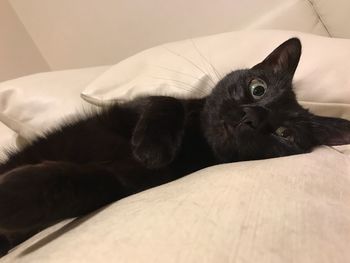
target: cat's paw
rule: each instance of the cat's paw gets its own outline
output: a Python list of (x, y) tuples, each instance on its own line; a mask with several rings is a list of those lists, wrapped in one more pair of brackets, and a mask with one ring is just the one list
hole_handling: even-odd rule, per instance
[(166, 166), (172, 162), (176, 156), (177, 151), (179, 142), (177, 141), (180, 139), (172, 138), (168, 135), (163, 135), (156, 138), (149, 137), (143, 136), (142, 138), (134, 137), (132, 141), (133, 155), (135, 159), (141, 163), (146, 167), (150, 169), (159, 169)]
[(137, 160), (148, 168), (153, 169), (158, 169), (166, 166), (174, 160), (180, 147), (184, 130), (184, 124), (185, 118), (184, 113), (184, 109), (180, 101), (174, 98), (158, 97), (154, 97), (145, 108), (133, 132), (131, 141), (133, 154), (136, 160)]

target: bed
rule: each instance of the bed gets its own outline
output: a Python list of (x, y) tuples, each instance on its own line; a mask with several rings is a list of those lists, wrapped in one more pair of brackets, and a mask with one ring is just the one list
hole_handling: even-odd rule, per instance
[[(123, 199), (82, 218), (64, 221), (43, 231), (20, 245), (3, 258), (0, 262), (194, 262), (318, 262), (350, 262), (349, 246), (350, 237), (350, 145), (333, 147), (321, 146), (310, 153), (274, 159), (234, 163), (211, 167), (191, 174), (181, 179)], [(1, 157), (6, 158), (4, 152), (9, 145), (20, 147), (44, 132), (70, 117), (115, 101), (122, 102), (144, 94), (170, 95), (177, 97), (201, 97), (211, 91), (210, 79), (215, 79), (215, 68), (221, 76), (233, 69), (251, 66), (258, 62), (280, 43), (290, 37), (299, 37), (303, 44), (303, 55), (294, 80), (297, 96), (303, 105), (318, 114), (350, 119), (350, 40), (334, 39), (296, 32), (280, 31), (239, 31), (170, 43), (144, 51), (115, 65), (66, 71), (43, 73), (5, 82), (0, 84), (0, 143), (3, 148)]]

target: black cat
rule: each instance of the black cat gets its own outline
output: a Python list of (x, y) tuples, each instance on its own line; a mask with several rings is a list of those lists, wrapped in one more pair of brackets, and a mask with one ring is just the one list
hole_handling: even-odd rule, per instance
[(101, 113), (64, 125), (43, 137), (37, 139), (28, 146), (9, 155), (8, 161), (0, 165), (0, 249), (3, 254), (22, 241), (46, 227), (66, 218), (81, 216), (109, 203), (138, 192), (176, 179), (202, 168), (221, 163), (276, 157), (308, 152), (319, 144), (334, 145), (350, 143), (350, 122), (342, 119), (316, 116), (310, 113), (297, 103), (292, 87), (292, 79), (301, 55), (301, 43), (297, 38), (291, 38), (276, 49), (263, 61), (252, 68), (231, 72), (218, 83), (210, 95), (202, 99), (179, 100), (171, 97), (157, 96), (140, 98), (125, 104), (112, 106)]

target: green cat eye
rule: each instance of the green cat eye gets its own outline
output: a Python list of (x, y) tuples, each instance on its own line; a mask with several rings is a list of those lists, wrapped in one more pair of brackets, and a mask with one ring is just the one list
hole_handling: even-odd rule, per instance
[(254, 99), (258, 99), (262, 98), (265, 94), (267, 89), (267, 85), (266, 84), (263, 80), (259, 79), (253, 79), (250, 83), (249, 87), (250, 89), (251, 95), (252, 95)]
[(290, 130), (282, 126), (277, 129), (276, 128), (275, 134), (280, 137), (282, 137), (290, 141), (294, 141), (294, 137), (292, 135)]

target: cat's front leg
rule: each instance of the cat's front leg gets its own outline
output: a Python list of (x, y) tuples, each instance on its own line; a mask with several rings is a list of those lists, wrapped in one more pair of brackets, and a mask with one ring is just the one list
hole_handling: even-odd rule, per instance
[(175, 158), (181, 146), (184, 129), (185, 115), (185, 111), (181, 101), (170, 97), (151, 97), (140, 116), (132, 136), (132, 149), (134, 158), (148, 168), (153, 169), (161, 168), (172, 162)]

